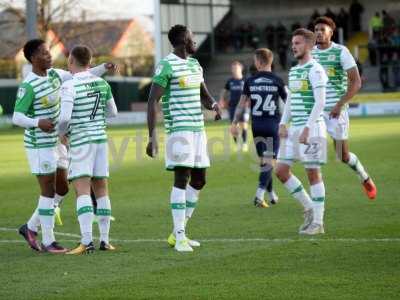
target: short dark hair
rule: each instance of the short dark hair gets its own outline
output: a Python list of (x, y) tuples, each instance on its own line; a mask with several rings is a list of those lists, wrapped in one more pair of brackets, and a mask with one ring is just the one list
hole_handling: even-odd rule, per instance
[(260, 48), (255, 50), (255, 54), (254, 54), (259, 62), (263, 63), (265, 65), (271, 65), (273, 61), (273, 53), (270, 49), (266, 48)]
[(175, 47), (181, 45), (185, 44), (184, 43), (185, 36), (188, 30), (188, 28), (187, 27), (183, 25), (177, 24), (170, 28), (170, 29), (168, 33), (168, 38), (172, 46)]
[(316, 39), (315, 34), (311, 31), (307, 29), (303, 28), (299, 28), (295, 30), (292, 35), (293, 37), (296, 36), (303, 36), (307, 42), (308, 42), (313, 45), (315, 44)]
[(77, 65), (84, 67), (89, 65), (92, 58), (92, 52), (88, 46), (82, 45), (76, 45), (78, 46), (74, 46), (70, 53), (70, 55), (72, 55), (75, 60)]
[(318, 17), (314, 22), (314, 27), (318, 24), (324, 24), (328, 26), (333, 30), (331, 31), (335, 31), (336, 27), (336, 25), (334, 21), (329, 17), (325, 16), (321, 16), (323, 17)]
[(23, 48), (23, 52), (26, 59), (30, 62), (32, 62), (31, 59), (34, 54), (37, 50), (42, 44), (45, 44), (45, 41), (41, 39), (32, 39), (25, 43), (24, 47)]

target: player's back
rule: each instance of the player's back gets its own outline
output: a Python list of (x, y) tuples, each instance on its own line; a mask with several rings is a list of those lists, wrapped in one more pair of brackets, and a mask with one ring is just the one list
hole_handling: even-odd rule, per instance
[(279, 98), (286, 100), (286, 93), (283, 80), (271, 72), (262, 71), (257, 73), (246, 80), (243, 93), (251, 99), (251, 115), (253, 127), (258, 125), (262, 126), (266, 122), (274, 122), (279, 123), (280, 119), (279, 104)]
[(112, 99), (111, 89), (108, 83), (102, 78), (95, 76), (88, 72), (82, 72), (74, 75), (74, 78), (67, 84), (72, 85), (74, 93), (74, 99), (73, 108), (70, 125), (70, 143), (71, 147), (77, 146), (88, 143), (97, 143), (106, 142), (107, 138), (105, 130), (106, 126), (106, 105), (108, 100)]

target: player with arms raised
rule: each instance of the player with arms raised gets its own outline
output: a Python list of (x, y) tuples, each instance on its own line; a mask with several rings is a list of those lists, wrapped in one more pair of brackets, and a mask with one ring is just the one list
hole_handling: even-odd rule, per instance
[(271, 68), (273, 60), (273, 53), (267, 48), (256, 49), (254, 56), (254, 63), (257, 69), (257, 73), (246, 80), (241, 98), (237, 108), (231, 130), (233, 134), (237, 134), (237, 125), (243, 112), (250, 103), (251, 109), (252, 131), (257, 153), (260, 159), (260, 166), (259, 183), (254, 200), (254, 205), (258, 207), (269, 207), (264, 198), (264, 194), (267, 189), (271, 203), (276, 205), (278, 198), (272, 187), (272, 172), (279, 146), (279, 138), (278, 134), (280, 118), (280, 99), (286, 101), (287, 94), (285, 88), (283, 80), (271, 72)]
[(103, 79), (92, 74), (88, 71), (92, 56), (89, 48), (85, 46), (75, 46), (71, 51), (68, 61), (68, 67), (73, 75), (72, 79), (64, 83), (61, 88), (61, 106), (58, 130), (60, 135), (68, 134), (70, 151), (70, 162), (68, 176), (74, 187), (77, 198), (77, 211), (82, 239), (77, 247), (66, 254), (78, 255), (91, 252), (95, 249), (93, 243), (92, 230), (93, 216), (93, 209), (91, 197), (91, 187), (96, 196), (98, 223), (100, 234), (100, 250), (116, 250), (109, 242), (111, 207), (110, 199), (108, 193), (108, 179), (109, 175), (107, 138), (106, 131), (106, 117), (113, 117), (117, 115), (117, 111), (109, 84)]
[(204, 127), (204, 119), (201, 107), (202, 103), (206, 109), (216, 111), (216, 119), (220, 119), (220, 110), (218, 105), (209, 93), (204, 81), (202, 68), (197, 60), (188, 56), (195, 54), (195, 44), (192, 33), (185, 25), (175, 25), (168, 31), (168, 38), (173, 47), (173, 52), (160, 61), (156, 69), (151, 88), (148, 103), (148, 118), (149, 140), (146, 151), (150, 157), (154, 157), (158, 151), (158, 146), (155, 128), (158, 102), (162, 97), (162, 108), (164, 116), (164, 123), (167, 135), (166, 144), (166, 169), (174, 172), (174, 183), (170, 197), (174, 228), (168, 239), (168, 243), (180, 252), (194, 251), (192, 247), (201, 245), (196, 241), (191, 240), (186, 237), (185, 229), (187, 221), (191, 218), (199, 197), (199, 193), (206, 183), (206, 169), (210, 164), (207, 149), (207, 142)]
[[(290, 93), (286, 102), (279, 129), (279, 134), (282, 140), (279, 150), (276, 171), (277, 176), (294, 198), (298, 200), (304, 208), (304, 223), (300, 226), (299, 233), (311, 235), (324, 233), (323, 219), (325, 195), (325, 188), (320, 169), (320, 165), (326, 163), (326, 128), (322, 118), (326, 95), (327, 76), (322, 66), (312, 59), (311, 51), (315, 43), (315, 33), (303, 28), (294, 31), (292, 38), (292, 48), (294, 56), (299, 63), (289, 70), (289, 87)], [(300, 160), (304, 165), (310, 185), (311, 198), (297, 177), (291, 173), (291, 166), (295, 160)]]
[(326, 124), (328, 133), (332, 137), (338, 157), (346, 164), (357, 173), (368, 197), (372, 200), (376, 197), (377, 189), (372, 179), (366, 171), (357, 156), (349, 150), (349, 143), (348, 143), (349, 129), (348, 102), (351, 100), (361, 87), (361, 80), (355, 60), (349, 51), (345, 46), (337, 44), (331, 41), (336, 26), (333, 20), (328, 17), (319, 17), (314, 22), (314, 29), (316, 36), (316, 45), (312, 52), (313, 58), (317, 60), (325, 69), (328, 76), (327, 94), (326, 103), (323, 116)]

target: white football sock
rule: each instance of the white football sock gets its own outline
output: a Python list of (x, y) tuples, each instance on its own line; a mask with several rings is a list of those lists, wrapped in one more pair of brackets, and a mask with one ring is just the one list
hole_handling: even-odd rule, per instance
[(186, 197), (186, 193), (185, 189), (181, 189), (174, 187), (173, 187), (171, 192), (170, 199), (174, 228), (174, 233), (177, 239), (183, 239), (185, 236), (185, 219)]
[(313, 206), (310, 198), (299, 179), (295, 176), (291, 175), (289, 179), (284, 183), (284, 185), (294, 198), (298, 200), (301, 205), (303, 206), (305, 211), (312, 209)]
[(111, 215), (111, 205), (110, 200), (108, 196), (104, 196), (96, 199), (97, 203), (97, 210), (96, 214), (98, 217), (98, 223), (100, 235), (100, 241), (104, 241), (105, 243), (109, 244), (110, 219)]
[(357, 173), (359, 177), (363, 182), (369, 178), (369, 176), (365, 170), (363, 166), (356, 155), (355, 154), (350, 152), (349, 156), (350, 156), (349, 160), (347, 163), (350, 167), (351, 168)]
[(42, 241), (43, 245), (48, 246), (55, 241), (54, 233), (53, 228), (54, 230), (54, 198), (45, 197), (40, 195), (39, 199), (39, 203), (38, 210), (40, 222), (42, 233)]
[(265, 190), (266, 192), (266, 190), (259, 187), (258, 187), (256, 191), (256, 197), (259, 199), (264, 200)]
[(314, 216), (313, 223), (315, 223), (321, 225), (323, 224), (324, 211), (325, 195), (325, 189), (323, 181), (322, 181), (318, 183), (310, 186), (310, 191), (312, 199)]
[(27, 223), (28, 229), (29, 229), (35, 232), (39, 232), (38, 231), (40, 225), (40, 221), (38, 207), (37, 207), (30, 218)]
[(63, 199), (64, 199), (65, 196), (66, 195), (62, 196), (56, 193), (54, 199), (54, 207), (59, 207), (61, 204)]
[(200, 190), (197, 190), (192, 187), (188, 184), (186, 188), (186, 196), (185, 194), (186, 200), (186, 204), (185, 215), (186, 219), (185, 224), (186, 226), (187, 220), (191, 218), (194, 211), (196, 207), (199, 197)]
[(81, 243), (85, 245), (88, 245), (93, 239), (92, 234), (93, 210), (92, 201), (90, 195), (82, 195), (77, 198), (77, 208), (78, 220), (80, 225), (81, 237)]

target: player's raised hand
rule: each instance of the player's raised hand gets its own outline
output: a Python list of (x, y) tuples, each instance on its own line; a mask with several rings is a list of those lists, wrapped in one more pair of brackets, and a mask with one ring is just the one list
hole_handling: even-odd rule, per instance
[(309, 144), (308, 140), (309, 136), (309, 129), (308, 127), (304, 127), (304, 128), (300, 136), (299, 137), (299, 142), (302, 144), (307, 144), (305, 145)]
[(221, 108), (220, 107), (218, 103), (214, 103), (213, 108), (213, 109), (216, 113), (215, 117), (215, 121), (221, 120), (222, 116)]
[(42, 131), (47, 132), (52, 132), (54, 130), (54, 126), (53, 122), (49, 119), (40, 119), (38, 123), (38, 126)]
[(150, 157), (155, 158), (158, 153), (158, 144), (156, 140), (151, 140), (153, 141), (149, 141), (146, 148), (146, 154)]
[(279, 126), (279, 137), (282, 138), (287, 138), (288, 136), (288, 132), (286, 127), (287, 126), (282, 124), (280, 125)]
[(108, 72), (112, 74), (118, 73), (119, 71), (118, 65), (112, 62), (108, 62), (104, 64), (105, 67)]

